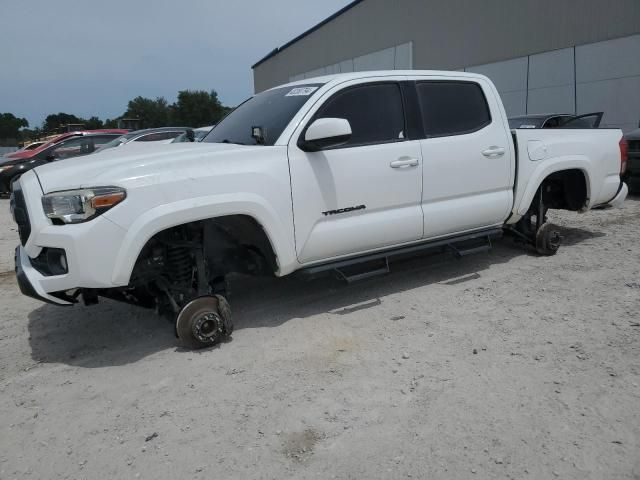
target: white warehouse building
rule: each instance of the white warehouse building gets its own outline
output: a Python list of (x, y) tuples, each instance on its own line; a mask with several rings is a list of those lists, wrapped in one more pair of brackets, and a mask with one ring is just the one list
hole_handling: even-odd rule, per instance
[(416, 69), (461, 70), (484, 74), (493, 80), (501, 94), (508, 116), (542, 113), (576, 113), (605, 112), (601, 126), (622, 128), (625, 132), (637, 128), (640, 121), (640, 0), (396, 0), (357, 0), (308, 31), (273, 51), (253, 66), (255, 92), (287, 82), (332, 73), (389, 69)]

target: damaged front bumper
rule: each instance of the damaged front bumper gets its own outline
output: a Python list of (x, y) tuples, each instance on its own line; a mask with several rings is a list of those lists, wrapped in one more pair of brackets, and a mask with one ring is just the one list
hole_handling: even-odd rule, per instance
[(29, 257), (22, 246), (17, 246), (14, 254), (15, 266), (15, 271), (18, 285), (21, 292), (25, 295), (38, 300), (52, 304), (65, 306), (72, 305), (73, 301), (70, 299), (59, 298), (45, 291), (41, 285), (41, 281), (44, 277), (32, 265)]

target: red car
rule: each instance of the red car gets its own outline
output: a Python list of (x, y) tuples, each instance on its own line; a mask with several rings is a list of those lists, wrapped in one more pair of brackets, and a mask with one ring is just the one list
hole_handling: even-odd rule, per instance
[(105, 133), (125, 134), (129, 131), (125, 129), (98, 129), (94, 130), (89, 130), (69, 132), (56, 136), (51, 140), (32, 150), (25, 150), (14, 152), (3, 157), (5, 159), (29, 159), (35, 156), (39, 153), (52, 145), (56, 144), (72, 136), (80, 136), (88, 134)]

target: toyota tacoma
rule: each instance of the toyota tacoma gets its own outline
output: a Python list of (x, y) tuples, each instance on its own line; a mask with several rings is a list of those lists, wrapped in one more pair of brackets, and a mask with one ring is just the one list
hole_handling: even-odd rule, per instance
[(233, 327), (224, 283), (228, 274), (285, 276), (297, 272), (312, 275), (334, 271), (347, 280), (356, 280), (387, 271), (390, 258), (435, 249), (462, 255), (484, 250), (506, 230), (544, 255), (555, 254), (561, 238), (556, 228), (546, 222), (548, 208), (584, 212), (596, 206), (621, 205), (628, 192), (620, 177), (627, 163), (620, 129), (511, 129), (495, 85), (485, 76), (461, 72), (413, 71), (385, 71), (342, 74), (295, 82), (257, 94), (233, 110), (201, 142), (171, 144), (127, 153), (117, 149), (37, 167), (14, 183), (11, 206), (22, 243), (16, 249), (16, 276), (22, 293), (56, 305), (92, 304), (105, 297), (159, 310), (171, 316), (181, 342), (193, 348), (209, 346), (230, 335)]

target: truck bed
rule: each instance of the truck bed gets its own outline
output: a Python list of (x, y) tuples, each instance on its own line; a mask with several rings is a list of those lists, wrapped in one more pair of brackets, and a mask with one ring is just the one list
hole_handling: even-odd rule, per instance
[(623, 135), (619, 129), (517, 129), (511, 131), (514, 143), (516, 159), (516, 166), (514, 186), (514, 200), (511, 223), (517, 221), (520, 216), (525, 214), (542, 180), (558, 170), (574, 169), (585, 177), (587, 189), (587, 201), (582, 210), (585, 211), (593, 207), (610, 202), (619, 191), (621, 183), (620, 176), (620, 156), (619, 143)]

